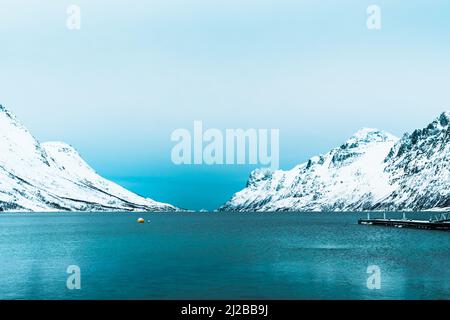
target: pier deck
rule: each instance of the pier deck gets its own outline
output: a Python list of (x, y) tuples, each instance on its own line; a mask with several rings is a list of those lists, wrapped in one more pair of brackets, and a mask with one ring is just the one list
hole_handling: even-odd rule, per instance
[(418, 220), (398, 219), (370, 218), (368, 219), (362, 219), (358, 220), (358, 224), (364, 225), (387, 226), (401, 228), (410, 228), (431, 230), (435, 230), (450, 231), (450, 221), (434, 221)]

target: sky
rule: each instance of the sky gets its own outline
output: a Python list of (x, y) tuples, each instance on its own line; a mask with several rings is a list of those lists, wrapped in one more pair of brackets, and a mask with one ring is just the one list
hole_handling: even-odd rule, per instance
[[(0, 102), (14, 112), (40, 141), (64, 141), (72, 145), (98, 173), (142, 195), (189, 209), (215, 209), (245, 186), (249, 173), (259, 165), (175, 165), (171, 160), (171, 151), (175, 143), (170, 140), (172, 131), (181, 128), (193, 130), (194, 121), (201, 120), (205, 128), (230, 129), (280, 129), (280, 169), (289, 169), (315, 155), (324, 153), (339, 145), (362, 127), (379, 128), (400, 136), (405, 132), (424, 127), (443, 111), (450, 110), (450, 1), (351, 0), (336, 1), (266, 0), (98, 0), (94, 1), (2, 0), (0, 4)], [(374, 4), (381, 8), (381, 30), (369, 30), (366, 25), (368, 6)], [(71, 31), (66, 25), (68, 6), (73, 4), (81, 8), (81, 29)]]

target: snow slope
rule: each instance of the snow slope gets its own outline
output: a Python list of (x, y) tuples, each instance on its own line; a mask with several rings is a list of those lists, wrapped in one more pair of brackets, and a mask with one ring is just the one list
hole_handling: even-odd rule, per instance
[(384, 210), (413, 210), (450, 209), (450, 112), (444, 112), (434, 121), (424, 128), (416, 130), (411, 134), (405, 134), (390, 152), (386, 159), (386, 171), (390, 178), (389, 182), (393, 187), (395, 191), (374, 205), (374, 208)]
[(415, 131), (410, 135), (405, 135), (401, 140), (386, 132), (374, 129), (362, 129), (341, 146), (323, 155), (315, 157), (289, 171), (271, 171), (267, 169), (259, 169), (252, 172), (245, 189), (237, 193), (218, 210), (225, 211), (316, 211), (419, 210), (444, 209), (450, 207), (450, 173), (449, 169), (450, 151), (449, 147), (450, 133), (450, 112), (443, 114), (424, 129)]
[(31, 134), (16, 118), (13, 114), (0, 104), (0, 211), (112, 211), (177, 211), (176, 207), (139, 196), (100, 176), (85, 162), (74, 148), (62, 142), (39, 143)]

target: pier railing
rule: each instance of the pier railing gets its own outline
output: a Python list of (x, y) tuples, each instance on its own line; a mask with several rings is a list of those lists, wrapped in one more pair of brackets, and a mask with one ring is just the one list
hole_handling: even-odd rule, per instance
[[(393, 218), (391, 215), (395, 213), (392, 212), (368, 212), (367, 215), (367, 220), (376, 219), (381, 220), (379, 219), (388, 220), (399, 220), (398, 218)], [(434, 222), (438, 223), (445, 222), (450, 222), (450, 212), (446, 212), (444, 213), (439, 213), (431, 216), (431, 214), (428, 220), (430, 222)], [(402, 214), (402, 218), (401, 220), (409, 220), (407, 217), (407, 212), (398, 212)], [(423, 218), (419, 220), (426, 220), (424, 216)], [(388, 218), (387, 214), (389, 214), (390, 215)]]
[[(383, 220), (392, 219), (389, 217), (387, 217), (387, 212), (367, 212), (367, 220), (374, 219), (385, 219)], [(406, 212), (401, 212), (402, 214), (402, 218), (403, 220), (407, 220)], [(378, 216), (381, 214), (382, 214), (382, 217)], [(372, 217), (375, 215), (376, 215), (376, 217)]]

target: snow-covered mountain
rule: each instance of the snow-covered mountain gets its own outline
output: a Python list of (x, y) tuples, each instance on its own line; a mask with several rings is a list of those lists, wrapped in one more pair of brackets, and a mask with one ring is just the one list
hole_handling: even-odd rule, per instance
[(180, 210), (173, 206), (143, 198), (100, 176), (85, 162), (74, 148), (62, 142), (55, 142), (39, 143), (11, 112), (4, 107), (0, 105), (0, 211), (29, 211), (33, 212), (66, 211), (173, 211)]
[(383, 210), (395, 211), (406, 210), (445, 210), (450, 208), (450, 112), (445, 112), (425, 128), (405, 135), (401, 140), (386, 132), (374, 129), (362, 129), (341, 146), (323, 155), (314, 157), (308, 161), (288, 171), (261, 169), (255, 170), (250, 176), (246, 188), (236, 194), (218, 210), (223, 211), (250, 211), (254, 212), (273, 211), (350, 211)]
[(395, 187), (393, 191), (380, 201), (374, 204), (374, 209), (387, 210), (409, 210), (450, 209), (450, 111), (441, 114), (438, 118), (423, 129), (416, 130), (411, 134), (405, 134), (401, 140), (391, 149), (385, 161), (386, 165), (385, 171), (389, 174), (389, 184)]

